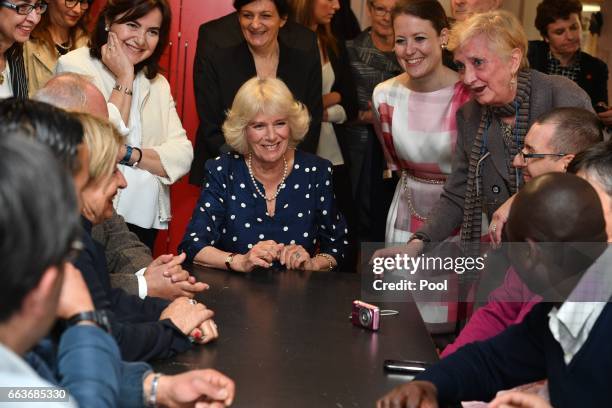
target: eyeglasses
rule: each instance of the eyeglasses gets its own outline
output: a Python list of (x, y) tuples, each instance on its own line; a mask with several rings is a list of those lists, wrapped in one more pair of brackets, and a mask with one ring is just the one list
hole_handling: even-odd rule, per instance
[(93, 0), (65, 0), (65, 6), (69, 8), (73, 8), (78, 4), (76, 3), (80, 3), (80, 7), (83, 11), (89, 8), (89, 6)]
[(553, 157), (562, 157), (566, 156), (566, 153), (525, 153), (521, 150), (522, 151), (519, 151), (518, 155), (521, 160), (526, 161), (529, 159), (534, 158), (542, 158), (550, 156)]
[(374, 15), (378, 16), (379, 17), (383, 17), (388, 14), (390, 15), (392, 13), (392, 9), (387, 9), (381, 6), (376, 5), (372, 2), (370, 2), (370, 5), (373, 11)]
[(12, 9), (16, 11), (20, 15), (28, 15), (33, 11), (31, 10), (36, 10), (37, 14), (43, 14), (47, 9), (48, 4), (44, 1), (40, 1), (34, 4), (34, 5), (26, 3), (14, 4), (8, 1), (0, 1), (0, 6)]

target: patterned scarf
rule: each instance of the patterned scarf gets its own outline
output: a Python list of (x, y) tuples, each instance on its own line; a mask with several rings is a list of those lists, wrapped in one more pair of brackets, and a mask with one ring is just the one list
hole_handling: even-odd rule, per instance
[[(461, 246), (466, 256), (479, 256), (482, 224), (482, 178), (478, 171), (479, 161), (487, 153), (484, 144), (484, 137), (493, 119), (499, 120), (504, 117), (516, 116), (515, 129), (516, 138), (503, 138), (510, 156), (506, 161), (511, 194), (516, 192), (519, 180), (517, 173), (511, 164), (513, 158), (523, 146), (523, 142), (528, 129), (531, 83), (531, 74), (529, 70), (522, 70), (518, 72), (517, 85), (517, 90), (515, 98), (511, 103), (498, 107), (487, 107), (483, 110), (478, 131), (470, 152), (467, 185), (464, 206), (464, 214), (461, 235)], [(504, 137), (501, 135), (489, 135), (489, 137)]]

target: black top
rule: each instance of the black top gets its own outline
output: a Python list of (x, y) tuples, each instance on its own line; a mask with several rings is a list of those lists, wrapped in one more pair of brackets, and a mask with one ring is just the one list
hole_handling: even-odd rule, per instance
[(551, 404), (555, 407), (600, 407), (609, 406), (612, 394), (608, 376), (604, 374), (612, 368), (612, 350), (609, 346), (609, 334), (612, 329), (612, 307), (609, 302), (595, 323), (587, 340), (567, 366), (565, 362), (563, 350), (550, 331), (548, 314), (552, 307), (553, 303), (541, 303), (536, 305), (520, 324), (513, 325), (500, 334), (484, 342), (476, 342), (468, 344), (430, 368), (423, 374), (419, 374), (416, 379), (433, 382), (437, 386), (439, 403), (446, 404), (472, 400), (487, 401), (493, 398), (498, 391), (548, 378), (548, 387)]
[(74, 264), (81, 272), (91, 294), (96, 310), (106, 310), (110, 321), (112, 333), (119, 346), (123, 360), (130, 361), (145, 361), (160, 358), (168, 358), (179, 352), (183, 352), (191, 347), (190, 340), (168, 319), (159, 322), (160, 313), (168, 306), (169, 302), (163, 299), (148, 297), (143, 300), (135, 295), (129, 295), (121, 288), (111, 288), (103, 247), (91, 238), (91, 230), (92, 224), (82, 217), (84, 249)]
[[(600, 102), (608, 103), (608, 98), (607, 83), (609, 74), (607, 64), (601, 60), (579, 50), (580, 54), (580, 72), (575, 82), (590, 95), (593, 106)], [(528, 58), (530, 67), (541, 72), (547, 73), (549, 47), (547, 43), (543, 41), (529, 41)]]
[[(245, 82), (256, 75), (254, 59), (240, 30), (237, 17), (233, 14), (205, 24), (200, 27), (194, 66), (194, 86), (197, 110), (200, 120), (195, 143), (194, 159), (191, 168), (190, 183), (201, 186), (203, 179), (205, 161), (218, 156), (222, 151), (224, 140), (221, 127), (226, 117), (225, 113), (229, 109), (238, 90)], [(287, 22), (279, 32), (279, 62), (277, 70), (277, 77), (285, 82), (296, 98), (305, 104), (311, 116), (311, 126), (304, 140), (300, 145), (300, 149), (312, 153), (316, 152), (322, 115), (321, 78), (321, 68), (315, 33), (294, 23)]]

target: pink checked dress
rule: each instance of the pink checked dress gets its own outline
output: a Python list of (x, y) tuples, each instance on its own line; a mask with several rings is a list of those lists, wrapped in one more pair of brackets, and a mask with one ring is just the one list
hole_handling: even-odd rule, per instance
[(431, 209), (441, 194), (444, 181), (451, 170), (451, 161), (457, 139), (456, 112), (469, 98), (469, 90), (460, 82), (433, 92), (424, 93), (411, 91), (403, 83), (401, 74), (378, 85), (373, 92), (373, 103), (380, 125), (377, 133), (383, 148), (389, 169), (401, 171), (401, 178), (396, 188), (393, 200), (387, 216), (385, 239), (386, 243), (405, 244), (410, 237), (425, 221)]

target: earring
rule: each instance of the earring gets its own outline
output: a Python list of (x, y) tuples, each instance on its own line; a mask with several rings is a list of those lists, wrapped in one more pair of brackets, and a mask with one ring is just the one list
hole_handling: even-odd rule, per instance
[(447, 44), (446, 43), (442, 43), (441, 45), (441, 49), (444, 50), (448, 49), (447, 48)]
[(109, 27), (107, 24), (104, 29), (105, 29), (106, 33), (107, 32), (109, 31)]
[(511, 80), (510, 79), (509, 86), (511, 90), (513, 90), (515, 89), (517, 84), (517, 80), (515, 75), (514, 74)]

